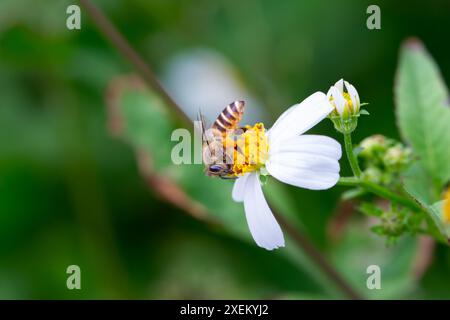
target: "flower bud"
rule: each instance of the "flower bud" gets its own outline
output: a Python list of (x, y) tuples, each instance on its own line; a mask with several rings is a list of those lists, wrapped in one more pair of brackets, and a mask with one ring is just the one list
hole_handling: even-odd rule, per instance
[(384, 180), (383, 173), (379, 168), (373, 167), (368, 167), (364, 172), (364, 178), (369, 181), (379, 184), (380, 183)]
[(342, 133), (350, 133), (356, 129), (357, 123), (357, 119), (360, 114), (360, 101), (358, 93), (354, 86), (342, 79), (337, 81), (334, 86), (330, 87), (327, 96), (331, 104), (334, 108), (330, 115), (330, 119), (332, 120), (336, 129)]
[(334, 86), (330, 87), (327, 96), (331, 103), (334, 107), (334, 114), (340, 116), (345, 119), (353, 115), (359, 115), (360, 107), (360, 101), (358, 93), (354, 86), (347, 82), (342, 79), (337, 81)]
[(387, 148), (389, 143), (386, 137), (382, 135), (378, 134), (377, 135), (373, 135), (368, 137), (361, 141), (359, 145), (362, 150), (361, 149), (360, 155), (367, 158), (373, 157), (381, 153), (385, 152)]
[(400, 169), (408, 165), (411, 161), (412, 152), (411, 149), (407, 148), (400, 144), (397, 144), (387, 150), (383, 158), (383, 161), (387, 167), (391, 167)]

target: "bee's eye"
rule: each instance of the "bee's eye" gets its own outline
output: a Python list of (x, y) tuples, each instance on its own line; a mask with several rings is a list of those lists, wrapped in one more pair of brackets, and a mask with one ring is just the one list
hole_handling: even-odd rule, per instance
[(209, 167), (209, 171), (214, 172), (212, 173), (217, 173), (221, 171), (222, 170), (221, 166), (217, 165), (213, 165)]

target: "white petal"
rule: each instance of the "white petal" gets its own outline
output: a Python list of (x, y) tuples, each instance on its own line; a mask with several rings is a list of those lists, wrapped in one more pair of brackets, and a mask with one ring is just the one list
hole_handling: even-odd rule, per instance
[(359, 95), (356, 89), (353, 85), (349, 84), (347, 88), (348, 90), (348, 92), (352, 100), (352, 102), (356, 109), (355, 108), (355, 112), (357, 112), (359, 111), (359, 107), (360, 103)]
[(348, 89), (350, 85), (349, 82), (344, 80), (345, 91), (349, 92)]
[(339, 178), (339, 173), (340, 169), (338, 161), (342, 154), (341, 147), (339, 143), (333, 139), (325, 136), (313, 135), (305, 135), (281, 141), (279, 145), (271, 147), (269, 158), (265, 165), (268, 172), (277, 179), (285, 183), (304, 188), (316, 190), (328, 189), (335, 185)]
[(248, 175), (245, 187), (244, 208), (249, 229), (257, 245), (268, 250), (272, 250), (284, 246), (284, 238), (280, 227), (274, 217), (264, 197), (258, 175), (255, 172)]
[(327, 99), (330, 101), (332, 99), (333, 87), (334, 89), (333, 85), (332, 88), (331, 86), (327, 93)]
[(345, 80), (341, 79), (337, 81), (334, 86), (342, 93), (344, 90), (344, 81)]
[(331, 87), (330, 90), (331, 94), (333, 97), (333, 101), (339, 114), (342, 114), (344, 110), (344, 107), (346, 103), (346, 101), (344, 97), (340, 91), (335, 87)]
[(293, 106), (283, 113), (267, 133), (269, 139), (269, 143), (275, 143), (277, 140), (284, 139), (299, 135), (308, 130), (323, 119), (333, 110), (333, 106), (329, 102), (327, 96), (321, 92), (315, 92), (299, 104)]
[(290, 152), (296, 152), (307, 153), (326, 156), (338, 160), (341, 158), (342, 154), (341, 145), (334, 139), (327, 136), (319, 135), (301, 135), (292, 138), (281, 141), (279, 144), (271, 146), (269, 150), (269, 157), (276, 155), (277, 153)]
[(245, 174), (244, 176), (238, 178), (234, 183), (233, 189), (232, 192), (232, 199), (236, 202), (242, 202), (244, 201), (245, 189), (246, 183), (248, 179), (249, 174)]

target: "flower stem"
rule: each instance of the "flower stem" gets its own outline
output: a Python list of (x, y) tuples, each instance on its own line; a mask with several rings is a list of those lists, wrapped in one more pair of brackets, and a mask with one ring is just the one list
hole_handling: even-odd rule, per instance
[(341, 177), (338, 183), (339, 185), (348, 186), (358, 186), (368, 191), (381, 197), (410, 208), (416, 211), (423, 211), (423, 208), (413, 199), (408, 197), (408, 198), (393, 192), (388, 189), (384, 187), (369, 181), (364, 180), (353, 177)]
[(358, 162), (353, 150), (353, 146), (351, 137), (351, 133), (344, 133), (344, 140), (345, 148), (348, 160), (350, 164), (353, 173), (358, 179), (361, 175), (361, 170), (359, 166)]

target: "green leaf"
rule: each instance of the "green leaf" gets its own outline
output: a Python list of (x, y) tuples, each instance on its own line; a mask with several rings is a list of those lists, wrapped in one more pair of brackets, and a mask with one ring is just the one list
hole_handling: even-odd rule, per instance
[(442, 233), (445, 234), (446, 238), (450, 240), (450, 225), (449, 223), (445, 223), (444, 220), (443, 213), (444, 201), (440, 201), (435, 203), (429, 208), (431, 212), (434, 216), (435, 221), (438, 221), (438, 226)]
[(361, 115), (369, 115), (371, 114), (367, 111), (369, 110), (363, 109), (361, 109), (359, 113)]
[(415, 162), (403, 175), (403, 183), (408, 192), (412, 194), (422, 202), (426, 204), (430, 204), (435, 202), (439, 200), (440, 194), (433, 190), (433, 182), (430, 176), (420, 162)]
[(402, 136), (414, 149), (421, 159), (428, 172), (432, 177), (436, 188), (442, 187), (444, 183), (450, 179), (450, 165), (448, 165), (450, 158), (450, 108), (448, 102), (448, 92), (437, 66), (421, 43), (417, 40), (409, 40), (404, 45), (401, 52), (396, 84), (395, 89), (397, 122)]
[(444, 223), (442, 217), (442, 213), (438, 210), (438, 206), (436, 206), (436, 202), (439, 197), (430, 187), (431, 183), (430, 178), (424, 168), (418, 163), (410, 168), (403, 178), (404, 188), (408, 194), (412, 196), (422, 207), (427, 214), (429, 219), (433, 222), (436, 228), (435, 236), (439, 240), (445, 242), (450, 238), (449, 228)]
[[(147, 150), (159, 150), (152, 153), (152, 159), (156, 169), (160, 169), (171, 162), (171, 145), (168, 143), (160, 143), (169, 141), (172, 131), (172, 126), (169, 120), (168, 111), (164, 108), (163, 103), (157, 96), (152, 94), (148, 91), (142, 90), (135, 90), (133, 91), (124, 91), (120, 98), (121, 100), (119, 104), (123, 116), (126, 121), (126, 125), (124, 126), (125, 134), (135, 147)], [(150, 123), (152, 127), (151, 137), (147, 136), (151, 133), (147, 129)]]

